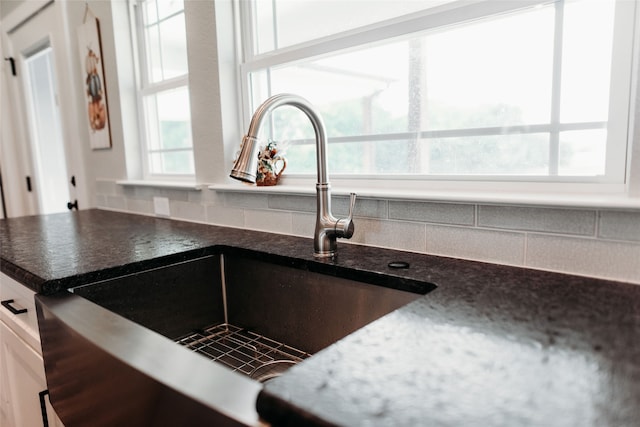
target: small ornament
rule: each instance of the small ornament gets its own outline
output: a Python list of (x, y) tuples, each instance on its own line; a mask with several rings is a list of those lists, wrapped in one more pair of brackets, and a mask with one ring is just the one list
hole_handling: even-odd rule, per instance
[(279, 179), (286, 167), (287, 163), (286, 159), (282, 154), (277, 145), (277, 141), (271, 141), (258, 153), (258, 166), (256, 178), (256, 185), (261, 186), (270, 186), (277, 185)]

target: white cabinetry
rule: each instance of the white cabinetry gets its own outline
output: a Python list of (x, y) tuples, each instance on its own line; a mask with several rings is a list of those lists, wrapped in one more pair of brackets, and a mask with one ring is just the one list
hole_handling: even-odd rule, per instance
[[(37, 427), (45, 425), (45, 415), (49, 426), (61, 427), (62, 425), (48, 401), (46, 381), (37, 325), (34, 297), (35, 293), (4, 274), (0, 273), (0, 301), (4, 302), (0, 309), (0, 426), (13, 427)], [(44, 402), (46, 410), (44, 415), (41, 407)]]

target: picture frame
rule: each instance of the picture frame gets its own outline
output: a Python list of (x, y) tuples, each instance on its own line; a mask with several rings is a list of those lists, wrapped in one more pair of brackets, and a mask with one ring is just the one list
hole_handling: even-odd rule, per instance
[(109, 116), (107, 91), (104, 68), (104, 60), (102, 49), (99, 19), (93, 15), (87, 5), (83, 22), (77, 30), (82, 76), (82, 89), (86, 102), (85, 107), (87, 123), (89, 132), (89, 142), (92, 150), (110, 149), (112, 145)]

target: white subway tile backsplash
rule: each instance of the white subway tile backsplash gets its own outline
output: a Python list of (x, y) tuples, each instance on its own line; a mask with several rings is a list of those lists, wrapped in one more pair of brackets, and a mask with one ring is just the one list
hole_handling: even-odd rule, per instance
[[(170, 200), (186, 202), (188, 201), (188, 195), (190, 191), (183, 190), (179, 189), (168, 188), (154, 189), (152, 187), (153, 192), (151, 197), (157, 197), (157, 196), (170, 198)], [(144, 187), (137, 187), (138, 190)]]
[(622, 240), (640, 242), (640, 212), (610, 211), (601, 211), (599, 221), (599, 237), (610, 239)]
[(206, 208), (206, 221), (211, 224), (235, 227), (244, 227), (244, 210), (237, 208), (231, 208), (219, 205), (208, 205)]
[(527, 237), (527, 254), (526, 265), (533, 268), (618, 280), (640, 283), (640, 245), (621, 242), (615, 242), (575, 237), (568, 237), (532, 234)]
[(125, 210), (126, 209), (125, 198), (121, 196), (117, 196), (107, 195), (106, 198), (106, 206), (111, 209), (121, 210)]
[(445, 224), (470, 225), (474, 225), (475, 209), (474, 205), (468, 204), (445, 203), (429, 202), (401, 201), (389, 201), (389, 218), (393, 219)]
[(271, 209), (291, 211), (302, 212), (315, 212), (316, 208), (316, 196), (294, 195), (290, 195), (272, 194), (268, 196), (268, 207)]
[(288, 212), (284, 212), (271, 210), (259, 210), (247, 209), (244, 211), (245, 221), (245, 227), (250, 229), (285, 234), (290, 234), (292, 231), (292, 214)]
[[(136, 188), (134, 187), (127, 187), (129, 186), (124, 187), (120, 186), (120, 192), (121, 190), (123, 196), (129, 199), (133, 199), (137, 198), (143, 200), (144, 200), (144, 198), (138, 197), (136, 192)], [(151, 199), (151, 197), (147, 197), (147, 201)]]
[(171, 218), (201, 222), (205, 222), (206, 219), (205, 208), (203, 205), (199, 204), (181, 201), (170, 200), (170, 208)]
[(479, 261), (520, 266), (524, 264), (525, 233), (487, 230), (483, 230), (465, 227), (426, 225), (427, 253), (431, 254), (475, 260)]
[(223, 204), (220, 193), (215, 192), (204, 189), (199, 191), (187, 191), (187, 201), (193, 203), (201, 203), (206, 205)]
[(96, 207), (101, 208), (108, 208), (106, 200), (106, 196), (103, 194), (95, 194), (94, 199)]
[(96, 189), (96, 193), (106, 195), (116, 195), (116, 187), (118, 187), (114, 181), (108, 180), (99, 180), (99, 179), (95, 181)]
[(591, 236), (595, 235), (596, 212), (591, 210), (565, 209), (526, 207), (480, 205), (478, 209), (478, 226), (514, 230), (534, 231), (578, 235)]
[[(603, 210), (497, 205), (479, 205), (460, 203), (387, 200), (370, 198), (358, 198), (355, 212), (355, 236), (347, 242), (503, 264), (526, 266), (533, 268), (640, 283), (640, 211)], [(96, 180), (95, 203), (98, 207), (150, 215), (153, 211), (152, 196), (169, 197), (172, 218), (307, 237), (312, 238), (315, 225), (315, 195), (299, 195), (181, 190), (159, 188), (118, 186), (114, 181)], [(350, 198), (341, 195), (332, 197), (332, 210), (336, 217), (346, 216)]]
[[(356, 198), (356, 203), (354, 212), (354, 216), (358, 217), (377, 218), (384, 219), (388, 218), (388, 202), (384, 200), (379, 200), (364, 198)], [(350, 203), (350, 197), (346, 196), (332, 197), (332, 210), (335, 217), (345, 217), (348, 215)]]
[(292, 215), (292, 234), (299, 236), (312, 238), (314, 234), (315, 228), (315, 219), (316, 221), (315, 213), (305, 213), (294, 212)]
[(151, 200), (155, 197), (169, 197), (164, 195), (162, 189), (158, 189), (150, 187), (140, 187), (135, 186), (131, 187), (125, 187), (124, 191), (126, 192), (127, 197), (145, 200)]
[(418, 223), (395, 221), (384, 221), (360, 218), (355, 223), (355, 233), (350, 241), (367, 245), (386, 247), (396, 249), (420, 252), (425, 253), (426, 245), (425, 225)]
[(141, 214), (150, 215), (154, 213), (153, 202), (147, 200), (127, 198), (126, 200), (127, 210), (137, 213)]
[(266, 209), (268, 206), (268, 195), (266, 194), (238, 193), (228, 192), (224, 194), (224, 200), (225, 206), (238, 208), (255, 209)]
[[(316, 209), (316, 197), (303, 195), (289, 195), (274, 194), (269, 195), (268, 204), (269, 209), (315, 213)], [(356, 200), (355, 212), (355, 216), (377, 218), (387, 218), (387, 201), (360, 198)], [(350, 201), (349, 197), (343, 196), (333, 196), (331, 201), (332, 213), (337, 217), (346, 217), (349, 210)]]

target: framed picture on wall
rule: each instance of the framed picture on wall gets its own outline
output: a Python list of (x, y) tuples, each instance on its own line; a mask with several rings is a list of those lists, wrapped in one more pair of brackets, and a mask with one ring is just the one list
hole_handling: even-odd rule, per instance
[(104, 76), (104, 61), (101, 42), (99, 21), (87, 7), (83, 24), (77, 29), (82, 71), (82, 86), (86, 101), (86, 115), (89, 131), (91, 148), (95, 150), (112, 148), (106, 86)]

